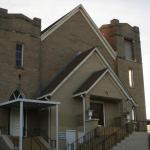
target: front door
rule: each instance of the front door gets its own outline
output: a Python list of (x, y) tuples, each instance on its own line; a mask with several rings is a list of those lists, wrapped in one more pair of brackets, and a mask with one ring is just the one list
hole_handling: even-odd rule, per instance
[(20, 128), (19, 123), (19, 117), (20, 119), (19, 113), (19, 109), (12, 108), (10, 112), (10, 135), (15, 136), (19, 136), (19, 126)]
[[(19, 136), (20, 124), (20, 113), (19, 109), (15, 108), (12, 108), (10, 112), (10, 135), (15, 136)], [(26, 126), (25, 125), (27, 117), (25, 112), (24, 112), (23, 127), (23, 134), (25, 137), (25, 132)]]
[(104, 125), (104, 119), (103, 108), (103, 104), (101, 103), (97, 103), (99, 102), (95, 103), (97, 102), (91, 102), (90, 105), (90, 109), (94, 111), (93, 112), (92, 118), (95, 119), (99, 119), (98, 124), (100, 125)]

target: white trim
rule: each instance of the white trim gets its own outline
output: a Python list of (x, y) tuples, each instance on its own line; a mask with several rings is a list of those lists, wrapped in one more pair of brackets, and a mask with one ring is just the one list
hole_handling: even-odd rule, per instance
[(37, 99), (41, 99), (52, 95), (49, 93), (47, 94), (46, 94), (42, 96), (37, 98)]
[(58, 148), (59, 144), (59, 140), (58, 136), (59, 132), (58, 125), (59, 124), (58, 119), (58, 105), (56, 105), (56, 150), (59, 150), (59, 146)]
[(3, 102), (0, 103), (0, 107), (6, 105), (11, 104), (17, 102), (19, 102), (17, 98), (16, 100), (14, 100)]
[(51, 117), (50, 113), (51, 111), (50, 110), (50, 106), (48, 109), (48, 138), (49, 138), (48, 142), (50, 145), (50, 138), (51, 134), (50, 130), (51, 132), (51, 126), (50, 128), (51, 122), (51, 120), (50, 115)]
[(105, 47), (114, 60), (115, 60), (117, 56), (117, 52), (115, 52), (111, 46), (107, 41), (100, 31), (99, 29), (92, 19), (84, 8), (83, 6), (81, 10), (82, 11), (80, 11), (90, 26), (98, 37)]
[(23, 117), (24, 119), (23, 115), (24, 117), (23, 112), (23, 101), (20, 101), (20, 125), (19, 138), (19, 150), (23, 150), (23, 119), (24, 121)]
[(85, 135), (86, 131), (86, 121), (85, 123), (86, 119), (86, 113), (85, 115), (86, 111), (86, 103), (85, 96), (81, 95), (83, 102), (83, 131)]
[(23, 100), (23, 102), (34, 103), (48, 104), (59, 105), (60, 103), (61, 102), (50, 101), (46, 101), (38, 100), (26, 99), (19, 99), (21, 102)]
[(92, 19), (82, 5), (81, 4), (78, 6), (69, 13), (63, 18), (55, 24), (55, 26), (51, 28), (46, 31), (41, 35), (41, 39), (42, 41), (53, 32), (58, 28), (65, 22), (78, 12), (80, 11), (83, 16), (86, 20), (87, 22), (94, 32), (98, 37), (103, 44), (107, 50), (108, 52), (115, 61), (117, 54), (110, 45), (105, 38), (101, 33), (99, 30), (99, 29)]
[(18, 102), (22, 102), (33, 103), (48, 104), (55, 105), (59, 105), (60, 103), (61, 102), (49, 101), (43, 101), (39, 100), (27, 99), (15, 99), (17, 100), (13, 100), (0, 103), (0, 107), (3, 106), (14, 103)]

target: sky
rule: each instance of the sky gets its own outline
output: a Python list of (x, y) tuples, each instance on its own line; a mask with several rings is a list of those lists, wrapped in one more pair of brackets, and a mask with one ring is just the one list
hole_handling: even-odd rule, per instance
[(0, 0), (0, 7), (8, 9), (9, 14), (10, 13), (22, 13), (30, 18), (37, 17), (42, 19), (42, 29), (46, 28), (48, 26), (61, 17), (77, 6), (77, 5), (82, 4), (96, 24), (99, 27), (104, 24), (111, 22), (109, 21), (115, 18), (120, 20), (120, 22), (124, 22), (128, 23), (133, 26), (139, 26), (140, 30), (141, 45), (143, 61), (144, 78), (145, 90), (146, 105), (147, 113), (147, 118), (149, 118), (150, 120), (150, 77), (150, 44), (149, 46), (150, 38), (150, 0)]

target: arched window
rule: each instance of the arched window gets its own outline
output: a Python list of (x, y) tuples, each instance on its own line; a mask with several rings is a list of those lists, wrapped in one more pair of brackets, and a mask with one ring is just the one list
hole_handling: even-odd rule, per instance
[(23, 93), (24, 92), (22, 92), (19, 90), (15, 90), (11, 95), (9, 100), (21, 99), (25, 97)]

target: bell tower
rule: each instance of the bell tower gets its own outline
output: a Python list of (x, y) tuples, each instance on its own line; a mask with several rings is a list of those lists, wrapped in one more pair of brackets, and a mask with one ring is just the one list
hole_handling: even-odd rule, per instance
[(142, 61), (141, 50), (140, 41), (140, 37), (139, 28), (136, 26), (133, 27), (127, 23), (119, 23), (119, 20), (115, 19), (113, 19), (110, 24), (103, 25), (100, 29), (100, 30), (104, 36), (113, 48), (117, 53), (117, 57), (115, 65), (116, 70), (116, 73), (122, 82), (128, 90), (130, 94), (138, 105), (136, 108), (135, 115), (136, 119), (141, 121), (146, 119), (145, 99), (144, 90), (143, 72)]

